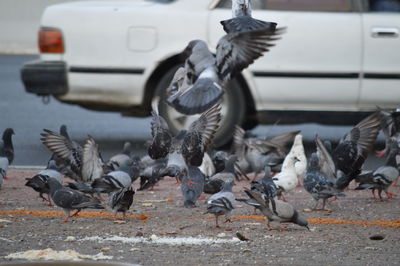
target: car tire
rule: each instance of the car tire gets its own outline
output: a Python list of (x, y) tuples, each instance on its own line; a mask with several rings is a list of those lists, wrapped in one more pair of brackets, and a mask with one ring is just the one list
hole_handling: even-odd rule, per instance
[[(221, 108), (222, 118), (219, 129), (214, 138), (214, 147), (221, 147), (230, 142), (232, 138), (234, 127), (237, 123), (241, 125), (245, 116), (246, 107), (245, 98), (238, 81), (232, 80), (228, 85), (223, 97)], [(176, 70), (180, 67), (180, 65), (172, 68), (164, 74), (157, 85), (154, 96), (160, 96), (160, 101), (159, 110), (160, 114), (167, 122), (171, 131), (175, 134), (182, 129), (187, 129), (191, 123), (199, 117), (199, 115), (187, 116), (181, 114), (165, 103), (166, 95), (166, 90), (170, 83)]]

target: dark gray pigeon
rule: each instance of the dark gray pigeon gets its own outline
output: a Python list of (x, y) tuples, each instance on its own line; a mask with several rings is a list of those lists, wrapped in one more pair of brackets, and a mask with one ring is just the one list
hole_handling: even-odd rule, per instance
[[(43, 199), (44, 201), (48, 201), (48, 206), (52, 206), (50, 198), (50, 188), (48, 182), (50, 178), (52, 178), (56, 180), (61, 184), (62, 184), (62, 176), (54, 160), (50, 160), (48, 164), (47, 168), (41, 171), (37, 174), (31, 178), (26, 178), (27, 181), (25, 185), (26, 186), (30, 187), (39, 193), (39, 197)], [(47, 199), (42, 195), (47, 193), (48, 197)]]
[(124, 188), (120, 190), (110, 193), (109, 198), (109, 205), (116, 217), (118, 212), (122, 212), (123, 213), (123, 217), (125, 220), (126, 214), (126, 213), (132, 205), (135, 192), (131, 187), (127, 188)]
[(202, 113), (218, 103), (222, 97), (227, 83), (233, 77), (251, 64), (272, 46), (274, 41), (278, 40), (281, 33), (283, 33), (283, 29), (274, 29), (265, 28), (255, 30), (239, 32), (232, 32), (222, 37), (217, 44), (215, 56), (209, 49), (207, 43), (201, 40), (192, 40), (181, 54), (187, 58), (184, 67), (178, 69), (179, 73), (185, 73), (182, 81), (182, 75), (175, 75), (171, 84), (182, 84), (177, 90), (170, 88), (175, 88), (178, 86), (170, 86), (169, 93), (171, 96), (167, 99), (167, 103), (183, 114), (190, 115)]
[[(55, 205), (62, 208), (66, 214), (66, 217), (63, 222), (67, 222), (69, 218), (77, 215), (81, 210), (86, 208), (99, 209), (104, 209), (99, 200), (95, 198), (92, 198), (75, 190), (63, 187), (56, 179), (50, 178), (48, 182), (50, 189), (50, 196), (53, 201)], [(71, 216), (70, 211), (75, 210), (77, 211)]]
[(221, 23), (225, 32), (228, 33), (246, 31), (258, 29), (267, 29), (276, 30), (277, 23), (272, 22), (268, 22), (252, 18), (251, 0), (232, 0), (232, 12), (233, 18), (227, 20), (221, 21)]
[(8, 163), (10, 166), (13, 162), (14, 158), (14, 149), (12, 139), (12, 135), (16, 134), (12, 128), (8, 128), (6, 129), (5, 129), (2, 136), (2, 140), (0, 142), (0, 157), (5, 157), (8, 159)]
[(205, 181), (205, 177), (203, 173), (201, 172), (199, 168), (191, 166), (189, 166), (188, 169), (188, 174), (183, 177), (181, 186), (181, 190), (184, 200), (184, 206), (188, 208), (192, 208), (196, 206), (196, 202), (198, 198), (199, 198), (203, 191)]
[[(335, 188), (335, 184), (326, 177), (320, 170), (320, 166), (318, 157), (317, 153), (312, 153), (310, 159), (309, 157), (309, 162), (304, 180), (303, 185), (306, 191), (310, 193), (312, 197), (316, 200), (316, 204), (313, 208), (313, 210), (326, 210), (325, 208), (326, 200), (332, 197), (337, 196), (345, 196), (341, 191)], [(320, 199), (324, 200), (321, 209), (317, 209), (318, 204)]]
[[(245, 189), (245, 193), (258, 204), (257, 208), (266, 216), (268, 229), (275, 229), (270, 226), (270, 222), (289, 223), (293, 223), (298, 225), (303, 226), (309, 229), (308, 222), (306, 218), (300, 215), (294, 207), (288, 203), (277, 199), (275, 199), (276, 207), (276, 212), (272, 211), (271, 201), (263, 196), (262, 194), (258, 192)], [(286, 228), (279, 228), (280, 231)]]
[(226, 219), (226, 222), (230, 221), (230, 215), (231, 211), (235, 208), (235, 197), (233, 193), (232, 192), (232, 187), (234, 183), (234, 179), (226, 181), (223, 188), (220, 192), (219, 192), (211, 196), (207, 201), (207, 210), (204, 214), (210, 213), (215, 215), (216, 221), (216, 227), (218, 228), (220, 227), (218, 221), (219, 216), (224, 215), (225, 215)]

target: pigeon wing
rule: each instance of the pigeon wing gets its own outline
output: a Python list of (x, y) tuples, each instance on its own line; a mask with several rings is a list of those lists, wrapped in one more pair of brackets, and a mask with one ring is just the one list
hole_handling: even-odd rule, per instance
[(159, 98), (157, 98), (152, 102), (152, 106), (153, 110), (152, 112), (151, 131), (153, 139), (151, 144), (148, 149), (148, 153), (151, 158), (155, 160), (166, 157), (169, 152), (171, 145), (172, 138), (167, 122), (159, 114), (158, 108)]
[(232, 33), (226, 35), (219, 40), (216, 50), (216, 64), (219, 76), (221, 80), (226, 81), (236, 74), (240, 72), (252, 63), (258, 58), (262, 56), (264, 52), (268, 52), (270, 47), (274, 46), (273, 42), (281, 38), (278, 36), (283, 33), (285, 29), (281, 28), (276, 30), (265, 29)]
[(219, 123), (221, 119), (221, 109), (218, 104), (203, 114), (195, 121), (190, 125), (189, 129), (185, 135), (183, 141), (181, 149), (183, 155), (186, 161), (193, 166), (200, 166), (202, 162), (205, 151), (207, 147), (211, 142), (219, 126)]
[(334, 181), (336, 178), (336, 168), (333, 160), (330, 154), (321, 140), (318, 135), (315, 138), (315, 142), (316, 144), (320, 171), (327, 176), (329, 180)]
[(83, 152), (82, 177), (82, 181), (85, 182), (89, 182), (101, 177), (103, 174), (103, 166), (104, 164), (100, 155), (97, 143), (95, 141), (90, 135), (84, 146)]

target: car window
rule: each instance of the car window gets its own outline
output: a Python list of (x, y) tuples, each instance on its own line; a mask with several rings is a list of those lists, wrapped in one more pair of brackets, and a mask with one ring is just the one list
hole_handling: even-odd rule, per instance
[(400, 12), (400, 0), (369, 0), (369, 10), (375, 12)]
[[(252, 0), (252, 9), (256, 10), (257, 9), (281, 10), (298, 11), (314, 11), (337, 12), (349, 12), (353, 11), (352, 0)], [(221, 0), (217, 7), (222, 8), (231, 8), (231, 0)]]

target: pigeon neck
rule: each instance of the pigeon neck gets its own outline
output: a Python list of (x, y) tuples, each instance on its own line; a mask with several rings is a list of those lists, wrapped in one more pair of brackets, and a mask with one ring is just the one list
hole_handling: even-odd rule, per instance
[(56, 190), (57, 192), (57, 190), (62, 188), (61, 182), (60, 184), (57, 180), (53, 179), (55, 178), (50, 178), (48, 182), (48, 183), (50, 190), (51, 195), (53, 195)]
[(234, 165), (236, 160), (236, 157), (232, 158), (231, 158), (226, 162), (224, 171), (223, 172), (231, 173), (235, 173)]
[(67, 127), (64, 125), (63, 124), (60, 128), (60, 135), (64, 136), (66, 139), (70, 140), (70, 138), (67, 131)]
[(232, 12), (233, 17), (251, 16), (252, 11), (251, 8), (250, 4), (250, 0), (233, 0), (232, 3)]

